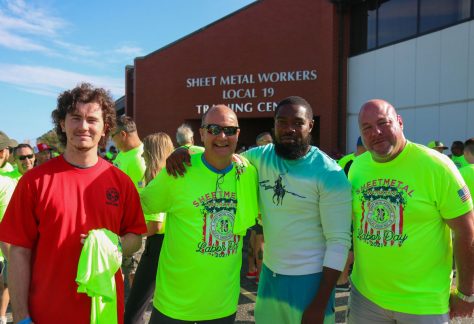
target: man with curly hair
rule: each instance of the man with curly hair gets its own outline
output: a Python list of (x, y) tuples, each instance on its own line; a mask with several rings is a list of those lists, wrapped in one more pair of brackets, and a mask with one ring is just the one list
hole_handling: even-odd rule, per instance
[[(115, 125), (115, 113), (113, 100), (107, 91), (84, 83), (58, 96), (57, 107), (52, 113), (55, 129), (61, 142), (65, 147), (64, 154), (48, 161), (30, 171), (21, 178), (0, 226), (0, 241), (9, 244), (10, 277), (9, 281), (15, 322), (28, 323), (89, 323), (91, 315), (91, 299), (85, 294), (78, 294), (75, 280), (83, 241), (91, 229), (107, 229), (119, 236), (124, 255), (130, 255), (141, 247), (141, 233), (147, 232), (137, 192), (128, 176), (98, 156), (98, 147), (106, 141), (109, 132)], [(120, 271), (115, 274), (115, 282), (117, 289), (117, 313), (120, 324), (123, 320), (123, 283)]]

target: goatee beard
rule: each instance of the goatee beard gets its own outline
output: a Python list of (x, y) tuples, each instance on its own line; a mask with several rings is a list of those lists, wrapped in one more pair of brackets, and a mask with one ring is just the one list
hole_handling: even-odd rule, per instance
[(300, 158), (306, 155), (309, 150), (309, 148), (311, 141), (311, 137), (307, 137), (302, 139), (301, 143), (293, 144), (282, 144), (278, 142), (275, 143), (275, 151), (277, 155), (285, 159), (291, 160), (295, 160)]

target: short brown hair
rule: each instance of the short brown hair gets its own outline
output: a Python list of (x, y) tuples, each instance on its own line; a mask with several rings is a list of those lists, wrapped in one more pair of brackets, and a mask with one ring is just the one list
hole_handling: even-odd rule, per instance
[(85, 104), (90, 103), (96, 103), (100, 105), (103, 115), (105, 136), (100, 139), (99, 146), (105, 146), (109, 133), (115, 126), (116, 113), (115, 108), (115, 104), (109, 91), (102, 88), (96, 88), (88, 83), (82, 83), (71, 90), (66, 90), (60, 94), (57, 100), (57, 107), (52, 113), (53, 123), (60, 142), (66, 147), (67, 139), (66, 135), (62, 130), (60, 123), (65, 120), (67, 113), (73, 113), (76, 109), (76, 105), (79, 103)]

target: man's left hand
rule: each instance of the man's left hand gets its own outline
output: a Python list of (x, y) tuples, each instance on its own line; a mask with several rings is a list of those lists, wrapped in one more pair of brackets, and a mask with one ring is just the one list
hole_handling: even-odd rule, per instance
[(451, 319), (457, 317), (470, 317), (474, 316), (474, 303), (469, 303), (462, 300), (454, 294), (450, 294), (450, 310), (449, 314)]

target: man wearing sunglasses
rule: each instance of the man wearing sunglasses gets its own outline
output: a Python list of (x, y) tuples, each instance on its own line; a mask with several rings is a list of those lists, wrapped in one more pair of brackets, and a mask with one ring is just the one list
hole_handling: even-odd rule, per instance
[[(9, 155), (9, 149), (17, 145), (16, 141), (12, 140), (4, 133), (0, 131), (0, 221), (2, 219), (11, 196), (16, 186), (16, 182), (11, 175), (14, 171), (12, 166), (8, 163)], [(9, 294), (7, 284), (7, 275), (6, 266), (7, 262), (4, 256), (7, 253), (3, 254), (3, 248), (0, 254), (0, 324), (7, 324), (6, 312), (9, 301)]]
[(35, 165), (35, 155), (32, 147), (28, 144), (22, 143), (13, 149), (13, 156), (18, 169), (12, 172), (9, 176), (17, 180), (22, 176), (28, 171), (32, 169)]
[[(2, 245), (2, 249), (0, 252), (0, 324), (7, 324), (7, 317), (6, 315), (7, 309), (10, 299), (7, 283), (7, 259), (3, 256), (7, 255), (7, 251)], [(0, 222), (3, 218), (4, 214), (14, 190), (16, 185), (16, 181), (8, 176), (0, 175)]]
[(242, 259), (242, 241), (248, 227), (253, 225), (258, 214), (257, 201), (257, 176), (255, 168), (246, 163), (232, 161), (240, 131), (235, 113), (224, 105), (213, 106), (203, 117), (200, 132), (205, 148), (204, 153), (193, 154), (191, 158), (193, 166), (188, 168), (186, 177), (175, 178), (167, 174), (164, 170), (144, 188), (140, 195), (143, 209), (145, 213), (167, 212), (166, 233), (160, 256), (156, 280), (155, 296), (153, 301), (154, 309), (149, 323), (193, 323), (210, 322), (218, 324), (234, 323), (240, 290), (240, 271)]
[[(314, 123), (312, 108), (306, 100), (300, 97), (293, 96), (282, 100), (276, 107), (274, 121), (275, 143), (251, 149), (242, 154), (257, 168), (259, 179), (259, 198), (265, 241), (265, 250), (255, 310), (256, 323), (334, 323), (334, 288), (341, 271), (345, 265), (350, 245), (351, 199), (350, 185), (342, 169), (330, 158), (316, 147), (311, 145), (311, 131)], [(171, 173), (177, 174), (183, 171), (181, 161), (170, 158), (166, 168)]]

